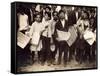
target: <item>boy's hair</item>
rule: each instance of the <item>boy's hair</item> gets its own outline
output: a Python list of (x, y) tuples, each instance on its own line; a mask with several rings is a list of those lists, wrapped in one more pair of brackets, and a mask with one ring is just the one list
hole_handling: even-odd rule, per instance
[(58, 14), (63, 13), (65, 14), (66, 13), (62, 10), (60, 10)]

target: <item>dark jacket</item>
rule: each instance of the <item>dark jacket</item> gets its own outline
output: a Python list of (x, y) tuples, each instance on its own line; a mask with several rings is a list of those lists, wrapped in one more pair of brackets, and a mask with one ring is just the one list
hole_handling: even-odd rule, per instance
[[(74, 23), (75, 25), (77, 21), (76, 15), (76, 12), (75, 11), (71, 11), (70, 13), (69, 11), (68, 18), (69, 24), (71, 27)], [(78, 12), (78, 20), (80, 18), (81, 14), (81, 12)]]
[(61, 21), (60, 20), (56, 23), (55, 28), (54, 36), (57, 37), (57, 29), (61, 31), (69, 32), (68, 31), (69, 28), (69, 24), (68, 20), (65, 20), (65, 26), (63, 28)]

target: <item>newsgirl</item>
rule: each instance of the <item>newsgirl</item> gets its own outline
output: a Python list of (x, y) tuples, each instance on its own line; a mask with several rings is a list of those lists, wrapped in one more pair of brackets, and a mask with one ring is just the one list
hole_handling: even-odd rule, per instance
[(39, 54), (40, 56), (39, 52), (42, 47), (42, 44), (40, 38), (41, 34), (45, 29), (45, 25), (44, 27), (41, 21), (41, 15), (38, 11), (35, 16), (35, 22), (33, 22), (30, 30), (31, 43), (30, 41), (31, 45), (30, 48), (32, 55), (32, 59), (34, 63), (34, 60), (38, 60)]

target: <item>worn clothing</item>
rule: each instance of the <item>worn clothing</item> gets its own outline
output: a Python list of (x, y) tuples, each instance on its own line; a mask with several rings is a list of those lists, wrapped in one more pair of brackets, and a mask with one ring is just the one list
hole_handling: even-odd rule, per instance
[[(31, 46), (30, 47), (31, 51), (37, 51), (37, 48), (41, 46), (42, 45), (40, 41), (40, 37), (41, 33), (45, 28), (42, 23), (34, 22), (31, 27), (30, 32), (30, 37), (32, 38), (31, 41)], [(38, 51), (40, 51), (39, 49)], [(40, 43), (40, 44), (39, 45), (39, 43)]]
[(46, 20), (42, 21), (43, 26), (46, 27), (47, 26), (46, 30), (42, 33), (42, 36), (49, 37), (50, 39), (51, 35), (51, 20), (45, 21)]

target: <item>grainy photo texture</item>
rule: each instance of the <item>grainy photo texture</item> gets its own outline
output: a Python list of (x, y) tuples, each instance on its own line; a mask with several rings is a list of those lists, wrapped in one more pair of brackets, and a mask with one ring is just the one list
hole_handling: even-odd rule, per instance
[(12, 25), (16, 27), (16, 48), (15, 52), (16, 56), (16, 63), (15, 61), (16, 67), (16, 72), (19, 73), (37, 72), (54, 71), (69, 70), (95, 69), (97, 68), (97, 7), (87, 6), (68, 5), (52, 4), (34, 3), (20, 2), (16, 2), (15, 11), (16, 25)]

